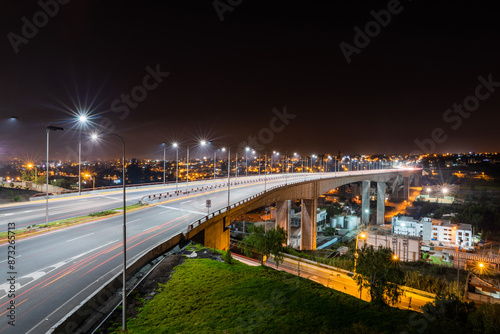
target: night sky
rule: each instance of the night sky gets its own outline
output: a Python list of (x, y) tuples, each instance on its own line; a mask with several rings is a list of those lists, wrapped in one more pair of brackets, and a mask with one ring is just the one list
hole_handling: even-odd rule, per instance
[[(264, 153), (275, 150), (304, 154), (335, 153), (388, 154), (424, 151), (432, 153), (500, 150), (500, 96), (500, 22), (490, 3), (445, 1), (349, 1), (341, 5), (328, 1), (162, 1), (125, 1), (43, 0), (52, 16), (40, 13), (42, 8), (37, 1), (5, 0), (0, 15), (0, 104), (1, 116), (0, 159), (45, 159), (45, 124), (64, 126), (65, 131), (51, 133), (51, 159), (74, 159), (79, 136), (83, 143), (84, 159), (118, 157), (121, 153), (120, 143), (112, 137), (95, 145), (88, 141), (87, 134), (72, 130), (74, 123), (68, 123), (80, 109), (93, 115), (94, 129), (116, 132), (125, 139), (128, 157), (162, 158), (162, 142), (180, 141), (183, 147), (194, 144), (200, 139), (210, 139), (214, 148), (230, 145), (234, 150), (248, 144)], [(27, 26), (35, 21), (40, 25), (35, 32)], [(454, 106), (465, 103), (468, 109), (453, 110)], [(15, 121), (9, 120), (10, 115), (20, 117)], [(122, 97), (136, 94), (127, 101)]]

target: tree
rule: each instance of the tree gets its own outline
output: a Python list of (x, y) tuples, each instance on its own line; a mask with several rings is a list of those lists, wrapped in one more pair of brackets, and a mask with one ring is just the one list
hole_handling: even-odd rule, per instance
[(282, 253), (285, 249), (284, 245), (287, 240), (287, 234), (283, 228), (279, 227), (276, 229), (271, 229), (266, 232), (264, 225), (258, 226), (253, 225), (248, 228), (249, 233), (239, 244), (247, 256), (251, 256), (251, 250), (261, 253), (261, 265), (264, 265), (264, 256), (269, 257), (272, 253), (277, 267), (283, 262), (283, 257)]
[(383, 305), (393, 305), (398, 302), (404, 291), (398, 286), (404, 283), (404, 273), (399, 264), (399, 261), (393, 259), (392, 249), (380, 247), (376, 249), (372, 246), (365, 246), (358, 252), (358, 257), (356, 269), (356, 274), (354, 278), (360, 288), (365, 288), (369, 289), (372, 303)]
[(341, 214), (342, 210), (342, 208), (340, 204), (336, 202), (337, 203), (333, 203), (330, 207), (329, 206), (326, 210), (329, 218), (333, 218), (336, 214), (337, 215)]

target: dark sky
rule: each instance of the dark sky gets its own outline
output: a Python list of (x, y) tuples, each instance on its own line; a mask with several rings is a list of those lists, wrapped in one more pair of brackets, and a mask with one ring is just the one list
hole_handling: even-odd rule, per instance
[[(201, 138), (212, 140), (214, 148), (229, 144), (233, 149), (244, 146), (249, 137), (257, 138), (250, 145), (263, 151), (296, 151), (304, 155), (314, 153), (401, 153), (424, 149), (430, 152), (499, 151), (500, 97), (500, 55), (500, 22), (490, 2), (424, 1), (401, 1), (397, 7), (394, 1), (347, 1), (343, 4), (326, 1), (218, 1), (220, 5), (237, 4), (219, 16), (212, 1), (107, 1), (61, 0), (56, 14), (46, 20), (37, 1), (5, 0), (0, 15), (0, 105), (1, 115), (0, 160), (45, 158), (45, 123), (64, 126), (65, 132), (51, 132), (51, 158), (74, 159), (79, 135), (83, 138), (84, 158), (107, 158), (120, 156), (120, 143), (110, 137), (98, 145), (87, 142), (86, 135), (72, 130), (71, 120), (77, 110), (88, 110), (101, 131), (114, 131), (125, 138), (128, 156), (158, 158), (162, 156), (161, 142), (180, 140), (185, 148)], [(356, 26), (364, 33), (367, 23), (371, 37), (351, 55), (349, 64), (339, 45), (343, 42), (355, 48)], [(387, 13), (388, 5), (393, 11), (389, 23), (379, 28), (371, 11)], [(144, 78), (157, 67), (168, 74), (159, 84), (146, 77), (147, 91), (144, 87)], [(454, 104), (469, 103), (470, 112), (447, 112)], [(127, 108), (120, 96), (132, 94), (141, 100)], [(36, 33), (26, 27), (23, 35), (23, 26), (35, 20), (40, 24)], [(284, 107), (289, 115), (284, 126), (274, 113), (283, 114)], [(494, 82), (488, 88), (480, 86), (480, 77)], [(15, 122), (7, 120), (12, 114), (20, 118)]]

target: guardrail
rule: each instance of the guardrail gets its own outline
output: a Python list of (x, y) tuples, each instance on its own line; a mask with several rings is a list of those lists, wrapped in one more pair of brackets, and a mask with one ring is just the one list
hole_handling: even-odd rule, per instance
[(199, 219), (188, 226), (187, 230), (188, 232), (210, 219), (214, 218), (214, 217), (230, 210), (240, 205), (248, 202), (272, 190), (301, 182), (302, 181), (296, 181), (285, 184), (279, 185), (268, 188), (265, 190), (239, 201), (234, 203), (229, 206), (213, 212)]

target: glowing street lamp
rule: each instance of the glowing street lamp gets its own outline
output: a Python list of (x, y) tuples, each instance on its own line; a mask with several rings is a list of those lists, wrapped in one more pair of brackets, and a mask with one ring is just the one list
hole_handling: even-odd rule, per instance
[(360, 232), (362, 233), (357, 234), (356, 239), (355, 251), (354, 268), (354, 273), (356, 273), (357, 262), (358, 254), (358, 240), (361, 239), (366, 239), (366, 233), (364, 232)]
[(179, 172), (178, 168), (179, 166), (178, 149), (178, 143), (174, 142), (172, 145), (176, 150), (176, 192), (178, 189), (178, 178)]
[[(125, 143), (122, 137), (114, 133), (104, 134), (114, 136), (118, 138), (122, 144), (123, 151), (122, 162), (122, 174), (123, 196), (123, 251), (123, 262), (122, 286), (122, 330), (126, 332), (126, 308), (127, 310), (126, 298), (127, 294), (126, 293), (126, 249), (126, 190), (125, 167)], [(96, 132), (90, 136), (94, 140), (98, 140), (99, 136)]]
[(246, 176), (248, 176), (248, 163), (247, 154), (250, 150), (250, 148), (248, 147), (245, 148), (245, 152), (246, 168)]
[[(189, 151), (190, 147), (188, 145), (187, 150), (187, 161), (186, 178), (186, 189), (188, 188), (189, 178)], [(206, 146), (207, 145), (207, 141), (206, 140), (202, 140), (198, 143), (202, 146)]]

